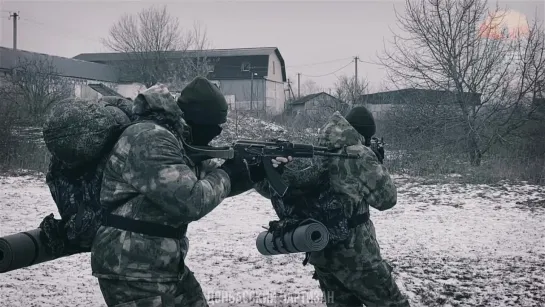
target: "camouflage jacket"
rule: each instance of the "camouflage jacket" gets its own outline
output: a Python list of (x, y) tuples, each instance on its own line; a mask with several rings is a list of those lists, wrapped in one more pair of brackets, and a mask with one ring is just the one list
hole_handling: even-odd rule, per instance
[(386, 168), (380, 163), (371, 149), (363, 145), (361, 136), (346, 120), (340, 113), (336, 112), (322, 128), (316, 145), (339, 149), (338, 152), (344, 152), (361, 155), (361, 159), (346, 159), (334, 157), (319, 157), (312, 159), (296, 159), (291, 163), (287, 165), (282, 177), (290, 186), (284, 197), (279, 197), (270, 187), (266, 181), (257, 185), (256, 190), (263, 196), (271, 199), (274, 208), (280, 220), (287, 219), (302, 220), (308, 218), (313, 218), (325, 224), (330, 232), (330, 244), (334, 244), (348, 239), (351, 233), (348, 224), (349, 219), (357, 214), (369, 213), (369, 205), (381, 211), (391, 208), (397, 203), (397, 190)]
[[(198, 169), (185, 154), (179, 130), (184, 125), (177, 125), (171, 129), (167, 126), (157, 124), (153, 121), (145, 121), (128, 126), (117, 142), (105, 167), (100, 198), (102, 207), (115, 209), (111, 213), (122, 216), (177, 227), (198, 220), (213, 210), (230, 193), (231, 187), (230, 179), (225, 171), (215, 168), (209, 169), (200, 179), (196, 174)], [(183, 269), (183, 254), (185, 245), (182, 239), (160, 238), (103, 226), (97, 232), (92, 248), (91, 260), (93, 275), (99, 278), (160, 282), (177, 281)], [(146, 106), (137, 113), (181, 115), (173, 99), (163, 93), (145, 93), (136, 98), (134, 109), (138, 111), (140, 103)]]

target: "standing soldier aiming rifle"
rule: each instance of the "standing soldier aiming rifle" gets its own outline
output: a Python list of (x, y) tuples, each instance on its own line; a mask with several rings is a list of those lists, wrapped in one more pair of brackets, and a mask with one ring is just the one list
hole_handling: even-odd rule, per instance
[[(208, 306), (199, 283), (184, 262), (184, 256), (187, 252), (186, 235), (188, 224), (205, 216), (215, 208), (225, 199), (252, 187), (252, 182), (259, 182), (265, 177), (262, 165), (249, 165), (241, 158), (236, 156), (226, 162), (219, 168), (208, 168), (202, 163), (196, 163), (186, 154), (185, 145), (205, 146), (222, 131), (220, 124), (225, 123), (228, 109), (225, 99), (213, 84), (203, 78), (198, 78), (184, 88), (177, 103), (165, 87), (155, 86), (142, 93), (135, 99), (133, 109), (136, 120), (122, 133), (112, 151), (104, 171), (100, 200), (106, 216), (103, 226), (99, 228), (92, 246), (91, 259), (93, 275), (98, 278), (101, 291), (108, 306)], [(285, 157), (272, 160), (273, 168), (287, 161)]]
[[(409, 306), (408, 300), (402, 295), (391, 274), (392, 268), (382, 258), (376, 236), (374, 226), (370, 219), (370, 206), (381, 211), (389, 209), (396, 205), (397, 199), (396, 188), (387, 170), (380, 162), (384, 157), (383, 151), (374, 150), (364, 145), (370, 145), (371, 138), (375, 133), (375, 123), (372, 115), (365, 107), (355, 107), (345, 118), (336, 111), (320, 131), (318, 145), (334, 149), (345, 153), (359, 155), (360, 159), (345, 159), (338, 157), (317, 157), (307, 164), (305, 159), (294, 160), (291, 167), (284, 170), (282, 177), (290, 187), (283, 196), (275, 192), (266, 181), (257, 185), (256, 190), (262, 195), (270, 199), (280, 220), (271, 222), (269, 230), (275, 236), (283, 238), (282, 234), (291, 231), (309, 217), (322, 223), (328, 228), (330, 241), (324, 250), (307, 254), (303, 264), (310, 263), (316, 268), (313, 278), (318, 280), (328, 307), (339, 306)], [(294, 165), (304, 169), (300, 171), (294, 170)]]

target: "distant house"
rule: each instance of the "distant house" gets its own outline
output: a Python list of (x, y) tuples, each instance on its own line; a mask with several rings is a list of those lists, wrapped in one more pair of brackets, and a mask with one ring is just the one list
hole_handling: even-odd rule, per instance
[(51, 64), (59, 75), (65, 78), (73, 84), (74, 88), (73, 92), (76, 97), (83, 98), (93, 99), (101, 97), (101, 93), (93, 88), (106, 87), (114, 90), (125, 96), (130, 97), (142, 86), (138, 84), (128, 83), (120, 83), (117, 71), (111, 66), (79, 60), (20, 50), (15, 50), (10, 48), (0, 47), (0, 74), (4, 76), (7, 74), (12, 74), (14, 69), (20, 64), (20, 59), (24, 59), (31, 63), (40, 63)]
[(454, 104), (457, 98), (467, 102), (468, 101), (474, 104), (479, 104), (481, 99), (481, 94), (464, 93), (461, 97), (456, 97), (455, 93), (447, 91), (409, 88), (391, 91), (368, 94), (360, 96), (356, 103), (358, 105), (364, 105), (372, 112), (376, 119), (383, 118), (387, 111), (391, 109), (394, 105), (409, 104), (416, 102), (424, 102), (438, 104)]
[(294, 121), (300, 122), (304, 121), (307, 126), (320, 126), (336, 111), (344, 109), (345, 104), (340, 100), (329, 94), (324, 92), (320, 92), (304, 96), (287, 104), (287, 114), (292, 117)]
[[(266, 47), (260, 48), (218, 49), (195, 51), (169, 52), (167, 56), (174, 61), (189, 57), (206, 57), (210, 64), (207, 78), (216, 83), (231, 105), (231, 109), (253, 109), (266, 110), (267, 114), (278, 114), (283, 111), (286, 98), (285, 93), (285, 83), (287, 79), (284, 59), (277, 47)], [(75, 59), (114, 66), (122, 61), (126, 61), (126, 56), (121, 53), (85, 53), (76, 56)]]
[(308, 115), (322, 114), (325, 112), (332, 114), (334, 111), (339, 109), (343, 105), (342, 101), (327, 93), (323, 92), (311, 94), (302, 97), (293, 101), (288, 104), (290, 112), (294, 114), (303, 112)]

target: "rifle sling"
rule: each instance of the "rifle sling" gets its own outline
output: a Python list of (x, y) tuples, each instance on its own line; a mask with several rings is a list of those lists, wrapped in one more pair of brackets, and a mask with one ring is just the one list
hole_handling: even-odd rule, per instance
[(182, 239), (187, 230), (187, 223), (180, 227), (174, 227), (166, 225), (124, 217), (110, 213), (105, 215), (103, 219), (102, 225), (118, 229), (151, 236), (168, 238), (175, 239)]

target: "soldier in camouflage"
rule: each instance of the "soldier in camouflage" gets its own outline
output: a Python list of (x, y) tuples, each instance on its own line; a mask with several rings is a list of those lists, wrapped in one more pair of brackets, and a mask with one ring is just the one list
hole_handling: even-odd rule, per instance
[[(330, 233), (330, 242), (324, 250), (307, 254), (304, 264), (308, 261), (316, 268), (313, 278), (318, 280), (328, 307), (339, 306), (409, 306), (408, 300), (402, 295), (391, 274), (392, 268), (382, 259), (373, 223), (369, 218), (370, 206), (381, 211), (392, 208), (397, 203), (397, 193), (396, 188), (387, 170), (377, 159), (379, 154), (366, 146), (364, 135), (370, 138), (375, 132), (374, 121), (370, 112), (362, 107), (355, 107), (345, 118), (338, 112), (334, 113), (328, 122), (322, 127), (317, 145), (338, 149), (347, 153), (360, 155), (361, 159), (346, 159), (334, 157), (295, 160), (290, 167), (285, 169), (282, 177), (291, 185), (284, 197), (279, 197), (265, 181), (255, 186), (260, 195), (270, 198), (280, 221), (271, 221), (269, 230), (273, 232), (288, 231), (307, 218), (313, 218), (325, 224)], [(372, 122), (372, 133), (365, 123)]]
[[(209, 306), (199, 284), (184, 262), (184, 256), (187, 252), (186, 230), (189, 223), (200, 219), (210, 212), (225, 199), (252, 187), (251, 178), (264, 178), (264, 171), (256, 167), (250, 167), (238, 158), (227, 161), (220, 168), (197, 165), (185, 154), (184, 144), (205, 145), (221, 132), (220, 124), (226, 122), (227, 104), (223, 96), (209, 81), (203, 78), (197, 78), (184, 89), (177, 103), (165, 87), (157, 85), (140, 94), (134, 101), (133, 111), (137, 121), (126, 128), (118, 140), (105, 167), (100, 200), (107, 216), (97, 233), (92, 247), (91, 260), (93, 275), (98, 278), (101, 291), (108, 306)], [(246, 182), (246, 186), (239, 184), (239, 189), (233, 189), (232, 182)]]

